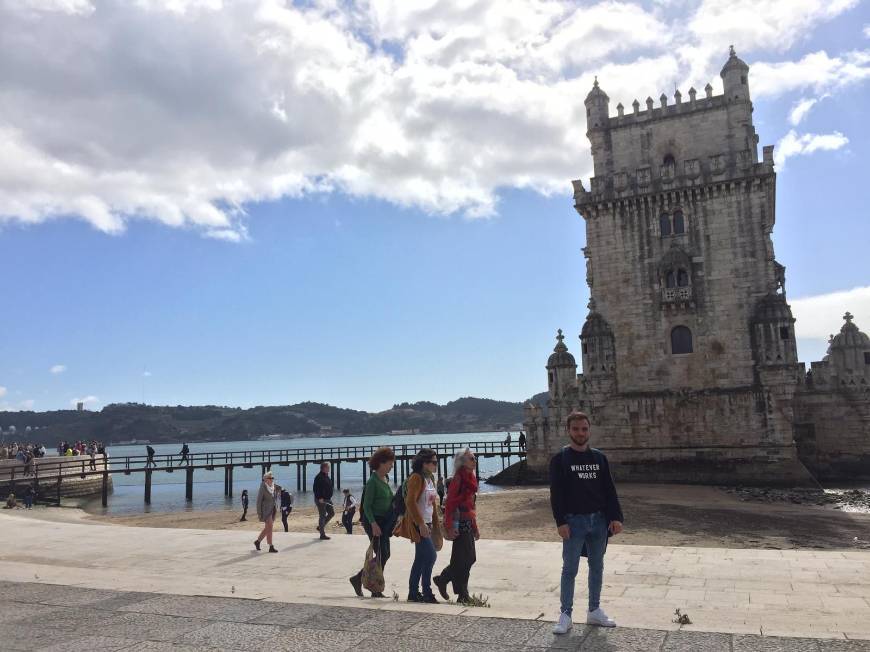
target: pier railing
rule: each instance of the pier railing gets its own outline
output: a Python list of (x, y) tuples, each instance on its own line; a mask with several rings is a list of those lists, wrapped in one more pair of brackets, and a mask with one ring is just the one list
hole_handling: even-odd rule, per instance
[[(180, 453), (170, 454), (112, 456), (108, 459), (99, 454), (94, 462), (87, 456), (37, 458), (28, 469), (22, 463), (0, 464), (0, 484), (34, 481), (57, 478), (58, 496), (63, 478), (73, 475), (83, 478), (96, 475), (103, 475), (103, 504), (106, 505), (109, 474), (145, 473), (145, 502), (150, 502), (152, 472), (172, 472), (183, 469), (187, 475), (186, 494), (188, 500), (192, 500), (193, 472), (198, 469), (209, 470), (223, 468), (225, 472), (225, 495), (232, 496), (234, 467), (251, 468), (258, 464), (264, 472), (274, 465), (282, 466), (297, 465), (297, 491), (307, 491), (307, 465), (329, 462), (331, 475), (336, 486), (341, 487), (341, 463), (362, 463), (362, 481), (369, 477), (365, 463), (380, 445), (361, 445), (357, 446), (288, 448), (278, 449), (206, 452), (190, 452), (185, 456)], [(512, 457), (525, 458), (525, 451), (517, 442), (481, 441), (428, 443), (387, 442), (381, 445), (390, 445), (397, 456), (392, 478), (396, 484), (410, 475), (410, 463), (417, 451), (423, 448), (434, 449), (439, 457), (439, 466), (445, 476), (452, 456), (468, 447), (480, 458), (500, 457), (505, 463)]]

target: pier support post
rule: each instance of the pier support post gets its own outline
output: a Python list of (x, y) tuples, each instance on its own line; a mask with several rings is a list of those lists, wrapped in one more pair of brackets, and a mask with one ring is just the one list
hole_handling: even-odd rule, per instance
[(193, 495), (193, 473), (194, 469), (189, 466), (186, 470), (186, 501), (191, 502)]
[(229, 466), (225, 466), (224, 469), (224, 495), (226, 498), (229, 494), (228, 493), (228, 478), (229, 480), (228, 471)]
[(102, 474), (101, 502), (103, 507), (107, 507), (108, 497), (108, 481), (109, 475), (108, 471), (104, 470)]
[(233, 497), (233, 480), (234, 466), (230, 465), (228, 468), (228, 492), (227, 496), (231, 498)]
[(59, 507), (61, 503), (61, 493), (62, 477), (62, 473), (59, 464), (58, 469), (57, 484), (56, 491), (57, 503)]
[(400, 459), (396, 459), (393, 466), (393, 484), (396, 485), (398, 484), (398, 468), (401, 463)]
[(307, 492), (307, 464), (303, 463), (302, 468), (302, 491), (303, 493)]
[(296, 463), (296, 468), (297, 491), (298, 494), (302, 489), (301, 464)]
[(479, 468), (479, 460), (476, 455), (475, 458), (475, 472), (476, 478), (478, 482), (480, 481)]
[(145, 479), (144, 502), (146, 505), (151, 503), (151, 494), (152, 476), (152, 472), (150, 468), (145, 471)]
[(340, 462), (335, 462), (335, 485), (336, 489), (341, 490), (341, 471)]
[(366, 472), (367, 462), (363, 460), (362, 465), (362, 483), (364, 487), (367, 481)]

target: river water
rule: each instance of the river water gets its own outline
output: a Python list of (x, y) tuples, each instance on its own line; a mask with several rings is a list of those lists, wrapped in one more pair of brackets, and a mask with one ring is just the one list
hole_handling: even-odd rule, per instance
[[(150, 505), (144, 505), (144, 473), (113, 474), (113, 491), (109, 496), (107, 508), (102, 508), (99, 495), (78, 503), (90, 512), (102, 514), (128, 514), (154, 512), (171, 512), (239, 509), (241, 491), (248, 488), (252, 507), (260, 484), (261, 470), (258, 464), (251, 468), (235, 467), (233, 498), (224, 497), (224, 477), (222, 467), (211, 471), (199, 469), (194, 472), (193, 502), (185, 501), (185, 473), (179, 470), (174, 473), (156, 472), (152, 475), (152, 501)], [(431, 443), (464, 443), (490, 441), (503, 442), (506, 432), (486, 433), (450, 433), (429, 435), (403, 436), (374, 435), (370, 436), (302, 438), (281, 440), (224, 442), (190, 443), (190, 453), (380, 445), (397, 446), (405, 443), (411, 451)], [(296, 465), (283, 467), (273, 464), (272, 469), (277, 483), (294, 493), (294, 506), (314, 505), (310, 486), (318, 470), (314, 463), (307, 468), (307, 492), (297, 493)], [(342, 467), (342, 488), (349, 488), (358, 499), (363, 486), (362, 463), (344, 463)], [(145, 445), (113, 446), (108, 447), (109, 459), (132, 455), (145, 455)], [(479, 465), (481, 478), (486, 478), (502, 470), (502, 458), (480, 458)], [(181, 444), (153, 444), (156, 454), (178, 454)], [(481, 492), (498, 491), (496, 487), (481, 483)], [(332, 500), (337, 504), (340, 498), (338, 492)]]

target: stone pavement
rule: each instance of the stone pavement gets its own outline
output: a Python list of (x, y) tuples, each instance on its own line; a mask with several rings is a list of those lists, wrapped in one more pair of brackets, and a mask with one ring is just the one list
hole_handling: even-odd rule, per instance
[[(317, 541), (317, 535), (276, 533), (277, 555), (253, 551), (250, 532), (144, 528), (43, 521), (30, 514), (0, 512), (0, 581), (39, 582), (120, 592), (139, 591), (179, 595), (246, 598), (264, 602), (292, 602), (306, 606), (359, 607), (387, 612), (445, 616), (456, 628), (469, 617), (521, 619), (527, 628), (556, 617), (562, 546), (557, 542), (480, 541), (471, 583), (472, 591), (487, 595), (491, 608), (467, 609), (454, 604), (423, 605), (355, 597), (346, 579), (359, 569), (367, 542), (363, 537), (337, 534), (328, 542)], [(846, 639), (870, 639), (870, 551), (825, 552), (655, 547), (610, 545), (606, 559), (603, 607), (620, 623), (620, 632), (595, 636), (632, 637), (629, 629), (752, 635), (839, 639), (848, 650)], [(386, 570), (388, 589), (404, 598), (414, 548), (405, 540), (393, 540), (393, 556)], [(675, 608), (689, 615), (693, 624), (681, 626), (672, 623)], [(582, 610), (585, 593), (583, 569), (578, 578), (577, 603)], [(440, 570), (449, 553), (445, 549), (435, 567)], [(444, 638), (446, 627), (435, 635)]]
[(506, 619), (286, 603), (259, 600), (103, 590), (35, 583), (0, 582), (0, 648), (7, 651), (88, 652), (123, 650), (127, 652), (190, 652), (194, 650), (224, 651), (317, 652), (425, 652), (429, 651), (488, 652), (579, 650), (586, 652), (870, 652), (870, 641), (770, 637), (698, 632), (624, 628), (608, 629), (578, 626), (566, 637), (551, 634), (552, 623), (535, 620)]

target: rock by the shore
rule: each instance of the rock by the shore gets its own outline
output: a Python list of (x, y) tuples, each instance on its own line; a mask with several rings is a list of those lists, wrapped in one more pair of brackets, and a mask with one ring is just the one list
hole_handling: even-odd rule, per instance
[(822, 489), (794, 488), (790, 489), (736, 486), (738, 487), (721, 487), (722, 490), (734, 495), (743, 502), (786, 503), (803, 505), (826, 506), (842, 510), (866, 512), (870, 512), (870, 491), (861, 489), (829, 490)]

